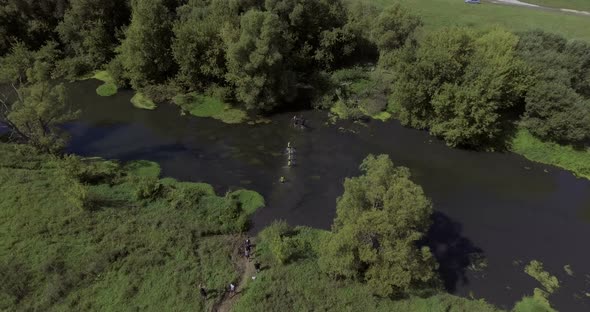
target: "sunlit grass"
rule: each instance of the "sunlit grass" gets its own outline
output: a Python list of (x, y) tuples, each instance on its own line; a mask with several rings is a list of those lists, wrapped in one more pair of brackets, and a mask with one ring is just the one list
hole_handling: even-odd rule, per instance
[(179, 95), (173, 98), (174, 103), (194, 116), (203, 118), (207, 117), (217, 119), (229, 124), (234, 124), (246, 121), (248, 117), (244, 111), (232, 107), (218, 98), (194, 93), (188, 93), (190, 94)]
[(149, 110), (153, 110), (157, 107), (155, 103), (141, 92), (136, 92), (134, 96), (132, 97), (131, 102), (133, 106), (137, 108)]
[(118, 88), (115, 83), (114, 80), (107, 71), (99, 71), (95, 73), (94, 74), (91, 78), (99, 80), (105, 82), (100, 86), (96, 89), (96, 93), (101, 96), (111, 96), (116, 94), (118, 90)]
[(578, 176), (590, 179), (590, 149), (586, 148), (580, 149), (576, 149), (571, 146), (565, 146), (550, 142), (544, 142), (535, 137), (526, 130), (519, 130), (512, 143), (511, 151), (520, 154), (529, 159), (538, 162), (557, 166), (573, 172)]
[[(571, 14), (514, 6), (495, 4), (485, 1), (478, 5), (470, 5), (461, 0), (349, 0), (353, 1), (368, 1), (381, 6), (389, 5), (398, 2), (410, 9), (416, 14), (421, 16), (424, 22), (426, 31), (452, 26), (465, 26), (480, 30), (484, 30), (499, 26), (514, 31), (524, 31), (534, 29), (541, 29), (551, 32), (558, 33), (570, 39), (578, 39), (590, 41), (590, 33), (588, 29), (590, 25), (590, 18)], [(548, 1), (565, 3), (574, 1), (556, 0), (536, 0), (536, 2), (543, 1)], [(576, 0), (575, 3), (590, 5), (590, 1), (582, 0)]]
[(590, 11), (590, 1), (586, 0), (522, 0), (525, 2), (542, 6), (557, 8), (571, 9), (575, 10)]

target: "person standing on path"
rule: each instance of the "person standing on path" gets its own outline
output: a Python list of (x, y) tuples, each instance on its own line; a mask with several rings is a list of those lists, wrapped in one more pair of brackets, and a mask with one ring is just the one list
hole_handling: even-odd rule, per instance
[(235, 292), (235, 285), (232, 283), (230, 283), (229, 286), (230, 298), (234, 296)]

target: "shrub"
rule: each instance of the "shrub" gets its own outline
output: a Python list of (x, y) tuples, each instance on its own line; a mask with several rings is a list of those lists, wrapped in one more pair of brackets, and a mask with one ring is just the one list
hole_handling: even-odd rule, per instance
[(125, 75), (125, 70), (121, 61), (119, 57), (114, 58), (107, 64), (106, 69), (112, 78), (114, 84), (119, 87), (124, 88), (129, 85), (129, 81)]
[(134, 177), (135, 191), (135, 198), (138, 200), (153, 200), (157, 198), (161, 194), (163, 190), (163, 186), (157, 178), (151, 177)]

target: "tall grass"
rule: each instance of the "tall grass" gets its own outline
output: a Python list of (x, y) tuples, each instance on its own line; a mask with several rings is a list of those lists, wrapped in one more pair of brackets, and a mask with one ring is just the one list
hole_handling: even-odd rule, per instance
[[(59, 311), (63, 310), (88, 311), (160, 310), (199, 311), (209, 310), (222, 295), (226, 286), (239, 277), (235, 265), (237, 245), (243, 241), (239, 234), (245, 229), (249, 215), (263, 203), (261, 196), (250, 191), (240, 191), (224, 196), (216, 196), (210, 184), (178, 182), (173, 179), (156, 179), (161, 169), (152, 162), (136, 162), (126, 166), (100, 160), (80, 161), (76, 158), (66, 160), (40, 154), (25, 146), (0, 144), (0, 261), (0, 311)], [(71, 186), (64, 182), (63, 174), (76, 177), (71, 183), (83, 183), (88, 203), (81, 208), (64, 199), (64, 192)], [(139, 200), (136, 196), (138, 185), (142, 179), (152, 179), (161, 184), (158, 192)], [(200, 297), (198, 289), (199, 282), (210, 292), (206, 301)]]
[(544, 142), (536, 138), (526, 130), (519, 130), (512, 143), (511, 151), (520, 154), (529, 159), (534, 161), (557, 166), (565, 169), (571, 171), (578, 176), (590, 179), (590, 149), (587, 148), (579, 149), (569, 146), (565, 146), (550, 142)]

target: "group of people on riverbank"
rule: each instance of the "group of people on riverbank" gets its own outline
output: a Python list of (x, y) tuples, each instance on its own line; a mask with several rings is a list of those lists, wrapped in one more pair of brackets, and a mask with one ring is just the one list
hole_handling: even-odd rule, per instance
[[(251, 242), (249, 237), (247, 237), (242, 245), (239, 249), (240, 253), (243, 249), (243, 256), (247, 260), (246, 267), (252, 260), (252, 252), (253, 246)], [(235, 282), (231, 282), (228, 286), (226, 291), (230, 298), (236, 294), (237, 287)], [(203, 299), (207, 299), (208, 295), (208, 291), (203, 284), (199, 284), (199, 293)], [(261, 264), (256, 260), (253, 265), (254, 269), (255, 269), (255, 273), (259, 273), (261, 269)], [(256, 279), (256, 275), (252, 275), (252, 280)], [(249, 271), (246, 268), (245, 271)]]

